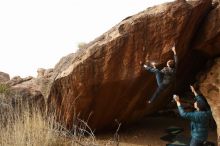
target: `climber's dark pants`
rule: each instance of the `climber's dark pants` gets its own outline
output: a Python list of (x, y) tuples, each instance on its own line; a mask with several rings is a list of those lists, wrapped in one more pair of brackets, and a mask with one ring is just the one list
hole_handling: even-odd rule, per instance
[(165, 84), (161, 81), (163, 81), (162, 78), (162, 73), (159, 71), (157, 71), (155, 72), (157, 84), (158, 86), (152, 97), (151, 97), (149, 101), (152, 102), (158, 97), (158, 94), (159, 96), (161, 92), (162, 93), (165, 89), (167, 86), (167, 84)]

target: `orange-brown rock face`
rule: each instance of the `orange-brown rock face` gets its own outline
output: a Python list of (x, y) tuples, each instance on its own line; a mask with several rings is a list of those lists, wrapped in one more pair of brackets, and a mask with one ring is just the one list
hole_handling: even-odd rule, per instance
[(210, 57), (214, 57), (215, 56), (220, 55), (220, 47), (219, 49), (220, 43), (220, 5), (217, 6), (217, 7), (212, 10), (204, 20), (204, 22), (199, 31), (195, 40), (195, 42), (193, 48), (203, 52), (204, 53)]
[[(206, 98), (211, 108), (213, 116), (217, 125), (217, 132), (219, 137), (220, 135), (220, 58), (218, 58), (217, 60), (216, 58), (214, 65), (205, 73), (200, 77), (200, 90)], [(219, 144), (220, 146), (220, 143)]]
[(59, 117), (71, 127), (75, 115), (84, 120), (87, 120), (90, 127), (94, 129), (99, 129), (109, 127), (114, 125), (116, 119), (121, 122), (125, 123), (139, 119), (145, 115), (157, 110), (163, 106), (169, 99), (172, 89), (171, 87), (152, 104), (146, 104), (146, 100), (152, 95), (156, 88), (155, 75), (145, 72), (139, 62), (144, 61), (147, 55), (149, 55), (149, 60), (154, 61), (160, 65), (164, 65), (168, 58), (172, 58), (172, 53), (170, 49), (175, 42), (179, 61), (177, 80), (180, 85), (192, 76), (193, 69), (195, 61), (189, 60), (193, 56), (187, 56), (190, 41), (196, 30), (200, 22), (211, 6), (211, 0), (203, 0), (188, 3), (181, 1), (165, 4), (155, 7), (150, 8), (138, 14), (127, 18), (107, 32), (87, 45), (84, 49), (79, 50), (77, 54), (71, 54), (61, 59), (54, 69), (54, 80), (51, 86), (48, 99), (48, 103), (59, 113)]

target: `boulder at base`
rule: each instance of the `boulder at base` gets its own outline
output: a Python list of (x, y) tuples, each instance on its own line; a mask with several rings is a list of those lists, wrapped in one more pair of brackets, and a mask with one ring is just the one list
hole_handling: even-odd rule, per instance
[[(200, 76), (199, 82), (200, 84), (200, 90), (207, 100), (211, 108), (213, 116), (217, 125), (217, 131), (219, 138), (220, 136), (220, 58), (219, 58), (215, 60), (214, 63), (210, 69), (209, 69), (201, 75)], [(220, 143), (219, 144), (220, 146)]]

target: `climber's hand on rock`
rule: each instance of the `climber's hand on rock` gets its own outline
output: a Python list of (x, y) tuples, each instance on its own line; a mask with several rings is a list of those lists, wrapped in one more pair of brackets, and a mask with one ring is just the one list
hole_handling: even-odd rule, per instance
[(150, 63), (152, 64), (153, 68), (156, 68), (156, 63), (154, 62)]
[(141, 61), (138, 63), (141, 65), (143, 65), (143, 62)]
[(176, 55), (176, 50), (174, 45), (172, 48), (171, 48), (174, 54)]
[(145, 59), (148, 60), (149, 60), (149, 54), (147, 54)]

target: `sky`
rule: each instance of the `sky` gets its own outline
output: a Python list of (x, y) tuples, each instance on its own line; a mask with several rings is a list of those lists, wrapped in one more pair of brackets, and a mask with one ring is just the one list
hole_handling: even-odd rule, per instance
[(166, 2), (172, 1), (174, 0), (0, 0), (0, 71), (8, 73), (10, 77), (17, 76), (25, 77), (30, 76), (36, 77), (38, 68), (53, 68), (63, 56), (67, 55), (76, 51), (78, 43), (83, 42), (88, 43), (105, 32), (128, 16), (133, 15), (144, 10), (149, 7)]

